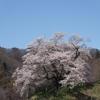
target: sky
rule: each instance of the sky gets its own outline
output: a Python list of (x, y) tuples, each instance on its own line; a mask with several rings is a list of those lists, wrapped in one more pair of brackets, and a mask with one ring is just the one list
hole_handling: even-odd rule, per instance
[(86, 43), (86, 44), (88, 47), (100, 49), (100, 43), (99, 45), (100, 37), (100, 0), (0, 0), (0, 46), (5, 48), (9, 48), (16, 47), (22, 49), (28, 48), (27, 47), (27, 45), (37, 37), (41, 36), (45, 36), (46, 39), (50, 39), (50, 38), (54, 32), (63, 32), (66, 34), (67, 34), (64, 39), (66, 41), (69, 35), (70, 36), (72, 34), (76, 34), (84, 38), (84, 40), (90, 39), (91, 41)]

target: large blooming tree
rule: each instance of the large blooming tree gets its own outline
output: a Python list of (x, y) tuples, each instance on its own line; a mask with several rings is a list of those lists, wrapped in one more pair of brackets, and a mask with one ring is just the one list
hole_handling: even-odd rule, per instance
[(27, 54), (26, 54), (22, 57), (23, 61), (23, 65), (21, 69), (17, 68), (13, 74), (12, 76), (15, 80), (14, 87), (15, 91), (20, 92), (20, 94), (21, 96), (29, 94), (28, 93), (30, 84), (34, 85), (34, 87), (37, 86), (48, 85), (52, 84), (57, 88), (59, 88), (59, 86), (65, 86), (69, 85), (72, 88), (78, 84), (82, 84), (89, 81), (90, 78), (89, 77), (91, 73), (90, 72), (90, 67), (88, 63), (87, 62), (88, 58), (91, 57), (89, 51), (84, 43), (84, 39), (74, 34), (69, 37), (67, 42), (63, 41), (64, 34), (61, 32), (58, 33), (54, 33), (51, 39), (47, 41), (45, 41), (43, 36), (35, 39), (35, 40), (28, 45), (27, 50)]

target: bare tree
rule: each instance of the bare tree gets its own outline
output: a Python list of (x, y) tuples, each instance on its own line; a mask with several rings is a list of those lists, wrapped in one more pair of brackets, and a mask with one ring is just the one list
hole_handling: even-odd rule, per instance
[(83, 38), (80, 37), (74, 34), (69, 38), (68, 42), (63, 41), (63, 36), (65, 35), (61, 32), (57, 33), (54, 33), (54, 34), (50, 40), (46, 41), (45, 41), (43, 36), (35, 39), (35, 40), (28, 45), (27, 52), (28, 53), (23, 56), (23, 66), (21, 69), (17, 68), (13, 74), (12, 76), (15, 80), (14, 87), (15, 91), (20, 92), (20, 96), (26, 95), (27, 97), (28, 95), (28, 93), (30, 84), (34, 84), (34, 88), (37, 86), (48, 85), (52, 84), (57, 88), (59, 88), (59, 86), (65, 86), (69, 85), (71, 89), (72, 88), (78, 84), (82, 84), (89, 81), (90, 71), (90, 67), (86, 61), (87, 61), (90, 56), (91, 58), (91, 56), (88, 49), (85, 46)]

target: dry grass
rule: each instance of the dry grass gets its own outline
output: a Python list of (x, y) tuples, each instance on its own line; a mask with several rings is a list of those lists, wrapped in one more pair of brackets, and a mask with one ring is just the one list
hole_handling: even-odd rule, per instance
[(94, 85), (91, 89), (83, 90), (82, 89), (82, 93), (86, 94), (87, 95), (95, 98), (100, 99), (100, 82), (96, 82), (98, 83), (94, 83)]

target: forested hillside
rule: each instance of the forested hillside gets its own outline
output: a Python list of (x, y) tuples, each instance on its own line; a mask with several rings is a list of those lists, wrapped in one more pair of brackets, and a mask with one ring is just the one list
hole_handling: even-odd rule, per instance
[(91, 76), (92, 81), (95, 81), (100, 79), (100, 50), (96, 49), (90, 49), (90, 52), (92, 56), (92, 59), (89, 60), (89, 63), (91, 67), (92, 73), (92, 78)]
[[(22, 56), (26, 53), (25, 49), (20, 49), (13, 47), (15, 48), (8, 49), (1, 47), (0, 48), (0, 100), (20, 100), (20, 99), (19, 95), (14, 93), (12, 87), (13, 79), (11, 79), (11, 76), (14, 71), (17, 67), (21, 67), (22, 65)], [(99, 80), (100, 78), (100, 50), (96, 49), (90, 49), (90, 52), (92, 56), (92, 59), (88, 59), (90, 60), (88, 61), (92, 69), (92, 78), (91, 76), (92, 81)]]
[(0, 100), (20, 100), (20, 99), (19, 95), (15, 94), (13, 90), (12, 83), (13, 85), (13, 79), (11, 79), (11, 76), (14, 71), (17, 67), (21, 67), (22, 65), (22, 59), (21, 59), (24, 54), (25, 54), (25, 50), (20, 49), (16, 48), (8, 49), (1, 47), (0, 48)]

